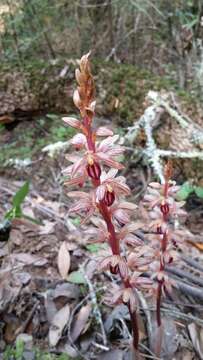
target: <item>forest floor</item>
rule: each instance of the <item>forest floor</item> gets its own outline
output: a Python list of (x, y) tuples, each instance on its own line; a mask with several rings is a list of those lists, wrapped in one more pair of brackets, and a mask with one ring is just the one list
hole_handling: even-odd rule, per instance
[[(66, 194), (68, 190), (63, 186), (62, 170), (68, 165), (64, 155), (71, 150), (68, 145), (52, 157), (44, 149), (47, 145), (56, 143), (59, 147), (74, 135), (74, 131), (64, 127), (60, 115), (55, 114), (56, 110), (61, 113), (74, 112), (71, 97), (73, 86), (73, 71), (76, 65), (71, 61), (67, 64), (49, 64), (48, 68), (44, 69), (44, 64), (39, 64), (25, 74), (25, 78), (14, 70), (11, 74), (5, 68), (5, 78), (1, 75), (1, 83), (8, 83), (10, 87), (0, 100), (4, 106), (0, 112), (0, 135), (0, 216), (1, 220), (0, 233), (0, 359), (9, 360), (68, 360), (72, 359), (131, 360), (130, 350), (131, 332), (129, 317), (125, 305), (118, 305), (111, 308), (105, 304), (104, 297), (106, 290), (116, 279), (109, 274), (97, 272), (98, 256), (107, 251), (106, 245), (90, 243), (91, 235), (87, 230), (97, 223), (95, 217), (86, 225), (80, 225), (80, 218), (68, 216), (70, 200)], [(163, 322), (165, 329), (163, 344), (162, 360), (186, 360), (203, 359), (203, 294), (202, 290), (203, 256), (203, 200), (192, 190), (186, 198), (186, 209), (188, 213), (185, 229), (193, 234), (193, 239), (188, 245), (188, 253), (184, 254), (180, 274), (175, 270), (173, 277), (179, 285), (170, 297), (165, 298), (162, 305)], [(97, 122), (101, 125), (110, 125), (123, 138), (126, 131), (122, 128), (133, 124), (134, 119), (139, 119), (148, 105), (144, 99), (149, 90), (171, 89), (171, 82), (167, 79), (154, 77), (143, 71), (137, 71), (133, 66), (94, 64), (99, 95)], [(131, 200), (137, 204), (142, 200), (148, 183), (154, 179), (153, 172), (142, 151), (146, 143), (146, 137), (141, 130), (135, 146), (142, 150), (132, 159), (127, 151), (122, 161), (126, 164), (125, 175), (132, 191)], [(165, 114), (154, 131), (155, 139), (159, 148), (182, 151), (203, 150), (188, 141), (186, 131)], [(153, 355), (154, 330), (156, 326), (154, 302), (140, 294), (139, 320), (140, 336), (140, 351), (145, 359), (158, 359)], [(188, 181), (203, 189), (202, 160), (192, 159), (175, 159), (175, 180), (181, 184)], [(23, 213), (37, 221), (34, 223), (23, 218), (12, 220), (11, 228), (4, 229), (4, 216), (11, 209), (14, 195), (28, 179), (30, 188), (22, 207)], [(178, 101), (183, 109), (198, 125), (203, 127), (203, 115), (201, 107), (187, 93), (182, 92)], [(59, 275), (57, 264), (58, 250), (65, 241), (71, 259), (68, 278), (64, 280)], [(32, 85), (36, 92), (26, 97), (27, 89)], [(20, 87), (14, 93), (12, 88), (13, 84)], [(39, 112), (41, 108), (50, 109), (50, 111)], [(174, 108), (179, 109), (175, 98)], [(113, 118), (113, 124), (105, 117)], [(70, 86), (66, 84), (68, 74)], [(65, 103), (64, 98), (70, 99)]]
[[(1, 311), (0, 330), (1, 339), (0, 344), (1, 357), (7, 360), (15, 359), (60, 360), (76, 359), (125, 360), (130, 359), (130, 324), (125, 305), (118, 305), (111, 309), (103, 300), (106, 288), (111, 284), (112, 279), (110, 275), (97, 272), (98, 256), (106, 251), (106, 245), (90, 244), (90, 235), (87, 230), (87, 225), (80, 225), (79, 217), (68, 217), (70, 201), (66, 195), (67, 189), (63, 187), (62, 170), (66, 165), (64, 151), (52, 158), (40, 150), (47, 144), (66, 140), (74, 134), (68, 129), (63, 127), (58, 116), (50, 114), (29, 122), (22, 121), (13, 129), (1, 129), (0, 135), (1, 143), (5, 143), (1, 150), (0, 160), (7, 166), (1, 166), (0, 183), (1, 192), (0, 207), (1, 220), (11, 207), (13, 196), (26, 180), (30, 180), (30, 190), (23, 206), (23, 213), (41, 222), (36, 224), (27, 220), (19, 219), (13, 220), (9, 240), (0, 242), (0, 261), (1, 265), (0, 282), (0, 307)], [(193, 233), (195, 241), (188, 243), (188, 252), (182, 265), (181, 272), (173, 275), (175, 280), (190, 287), (191, 292), (176, 289), (171, 297), (166, 297), (163, 302), (162, 309), (165, 330), (162, 359), (191, 360), (203, 358), (203, 297), (202, 293), (203, 251), (202, 237), (203, 231), (203, 202), (193, 194), (187, 199), (188, 220), (186, 226)], [(150, 348), (154, 341), (153, 333), (149, 330), (155, 328), (154, 304), (149, 300), (145, 301), (140, 293), (139, 323), (140, 327), (140, 350), (145, 359), (157, 359)], [(128, 165), (125, 171), (128, 183), (132, 189), (132, 200), (137, 203), (145, 191), (146, 185), (153, 177), (149, 167), (138, 161), (136, 166)], [(57, 262), (58, 250), (64, 241), (71, 256), (71, 263), (68, 278), (63, 281), (58, 273)], [(20, 163), (13, 160), (20, 157), (26, 154), (27, 162)], [(95, 225), (96, 219), (92, 219), (88, 226)], [(118, 130), (122, 136), (122, 128)]]

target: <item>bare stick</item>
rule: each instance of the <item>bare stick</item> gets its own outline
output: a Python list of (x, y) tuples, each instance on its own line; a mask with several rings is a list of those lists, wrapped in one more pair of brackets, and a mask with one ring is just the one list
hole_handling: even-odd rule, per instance
[(94, 287), (87, 274), (84, 269), (84, 265), (83, 265), (80, 267), (81, 271), (82, 272), (89, 289), (89, 292), (92, 304), (93, 304), (93, 311), (97, 321), (99, 323), (101, 330), (103, 342), (103, 344), (106, 348), (107, 343), (107, 339), (105, 331), (101, 313), (97, 302), (97, 297), (95, 292)]

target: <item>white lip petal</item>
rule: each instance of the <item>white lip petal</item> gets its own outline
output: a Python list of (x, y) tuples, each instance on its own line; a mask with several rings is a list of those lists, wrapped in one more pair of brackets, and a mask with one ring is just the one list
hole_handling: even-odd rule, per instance
[(96, 202), (97, 202), (101, 201), (104, 197), (106, 188), (105, 187), (104, 185), (101, 185), (97, 187), (96, 194)]

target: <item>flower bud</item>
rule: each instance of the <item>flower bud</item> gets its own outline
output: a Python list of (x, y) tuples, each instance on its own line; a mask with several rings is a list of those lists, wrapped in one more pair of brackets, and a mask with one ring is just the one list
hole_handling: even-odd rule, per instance
[(90, 177), (95, 180), (99, 180), (100, 179), (101, 171), (100, 165), (96, 162), (94, 162), (91, 164), (89, 163), (86, 168), (87, 170), (87, 172), (89, 176)]
[(105, 205), (110, 206), (114, 203), (115, 199), (115, 195), (114, 191), (110, 191), (108, 189), (105, 193), (104, 197), (104, 201)]

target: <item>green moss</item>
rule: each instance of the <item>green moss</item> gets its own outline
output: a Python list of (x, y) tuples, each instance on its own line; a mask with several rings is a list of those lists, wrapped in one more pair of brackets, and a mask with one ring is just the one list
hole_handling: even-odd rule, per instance
[[(98, 86), (98, 94), (101, 88), (107, 93), (102, 103), (104, 116), (106, 112), (115, 118), (117, 124), (127, 126), (131, 124), (137, 118), (141, 115), (144, 109), (143, 103), (149, 90), (159, 90), (163, 89), (170, 90), (175, 88), (175, 82), (169, 78), (159, 77), (154, 75), (149, 71), (138, 68), (136, 66), (125, 64), (116, 64), (111, 62), (103, 63), (100, 61), (93, 61), (93, 73), (98, 74), (96, 83)], [(114, 106), (116, 100), (117, 100), (118, 106)], [(102, 72), (101, 69), (105, 69)]]
[[(166, 77), (162, 76), (156, 76), (149, 71), (129, 64), (117, 64), (113, 62), (107, 62), (97, 59), (92, 59), (92, 72), (94, 76), (97, 89), (96, 95), (97, 101), (97, 114), (102, 116), (111, 117), (118, 125), (125, 126), (131, 125), (134, 120), (140, 117), (145, 108), (144, 101), (149, 90), (155, 90), (159, 91), (163, 89), (167, 91), (175, 90), (181, 98), (188, 102), (191, 101), (191, 94), (179, 89), (176, 82), (170, 77), (170, 73)], [(25, 61), (22, 71), (24, 76), (20, 73), (20, 78), (25, 80), (25, 94), (27, 90), (34, 96), (33, 105), (39, 110), (49, 109), (50, 112), (61, 112), (68, 113), (72, 112), (77, 113), (72, 100), (72, 96), (73, 90), (76, 86), (75, 76), (74, 74), (77, 64), (69, 61), (65, 58), (61, 58), (56, 61), (49, 62), (42, 60)], [(19, 71), (19, 68), (14, 64), (10, 70), (8, 64), (2, 63), (0, 66), (0, 81), (2, 89), (7, 87), (5, 74)], [(59, 139), (63, 139), (65, 135), (61, 129), (56, 135)], [(66, 65), (67, 71), (64, 77), (60, 76), (61, 72)]]

